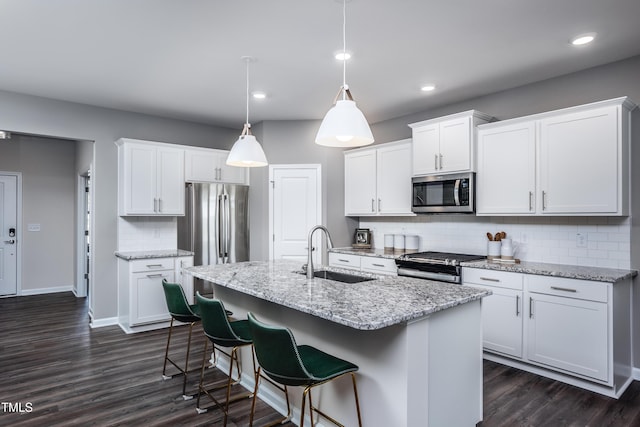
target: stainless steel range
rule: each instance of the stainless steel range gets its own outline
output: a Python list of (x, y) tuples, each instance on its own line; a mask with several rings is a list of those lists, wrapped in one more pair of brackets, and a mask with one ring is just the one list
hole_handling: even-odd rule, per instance
[(461, 270), (460, 263), (464, 262), (484, 259), (486, 257), (479, 255), (475, 255), (451, 253), (428, 251), (402, 255), (396, 259), (396, 264), (398, 268), (398, 275), (428, 279), (453, 283), (461, 283)]

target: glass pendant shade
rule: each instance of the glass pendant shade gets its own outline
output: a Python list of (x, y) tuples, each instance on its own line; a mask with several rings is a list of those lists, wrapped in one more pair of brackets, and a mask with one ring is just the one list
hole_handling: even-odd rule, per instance
[(327, 113), (321, 124), (316, 137), (315, 142), (320, 145), (332, 147), (357, 147), (372, 144), (374, 140), (371, 130), (363, 113), (357, 107), (355, 101), (351, 100), (338, 100), (335, 105)]
[(248, 134), (242, 134), (234, 144), (226, 160), (226, 164), (231, 166), (246, 167), (259, 167), (266, 166), (268, 163), (264, 152), (260, 144), (257, 140), (254, 135)]

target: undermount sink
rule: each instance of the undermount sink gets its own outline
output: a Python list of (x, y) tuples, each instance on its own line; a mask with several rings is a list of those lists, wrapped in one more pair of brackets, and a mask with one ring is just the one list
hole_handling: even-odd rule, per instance
[[(374, 280), (374, 278), (332, 271), (324, 270), (320, 270), (318, 271), (314, 271), (314, 276), (319, 278), (341, 282), (346, 283), (357, 283), (361, 282)], [(307, 274), (303, 272), (302, 274)]]

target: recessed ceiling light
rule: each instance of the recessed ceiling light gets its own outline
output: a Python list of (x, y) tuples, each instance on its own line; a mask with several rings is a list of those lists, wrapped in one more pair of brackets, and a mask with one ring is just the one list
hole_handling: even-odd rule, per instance
[(344, 60), (348, 60), (351, 58), (351, 54), (348, 52), (342, 52), (342, 51), (335, 54), (335, 59), (342, 61)]
[(587, 33), (576, 36), (572, 39), (571, 40), (571, 44), (577, 46), (579, 46), (591, 43), (595, 38), (596, 37), (596, 33)]
[(253, 91), (252, 94), (253, 98), (258, 99), (264, 99), (267, 97), (266, 93), (258, 91)]
[(431, 84), (428, 84), (421, 87), (421, 91), (426, 92), (430, 92), (436, 89), (435, 85)]

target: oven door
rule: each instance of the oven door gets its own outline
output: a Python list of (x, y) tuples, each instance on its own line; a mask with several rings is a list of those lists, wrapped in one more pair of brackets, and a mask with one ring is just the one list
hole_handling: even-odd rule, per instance
[(412, 211), (415, 213), (473, 213), (475, 210), (475, 176), (472, 172), (463, 174), (458, 174), (416, 177), (412, 178)]

